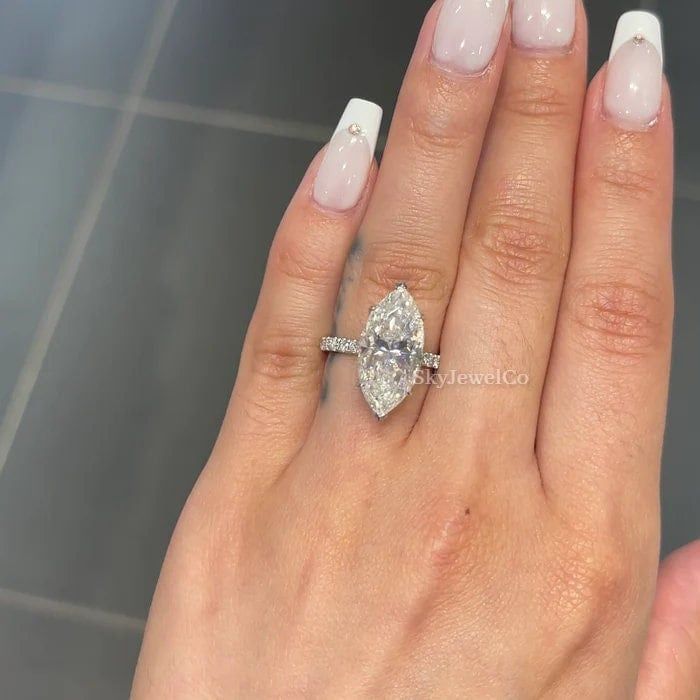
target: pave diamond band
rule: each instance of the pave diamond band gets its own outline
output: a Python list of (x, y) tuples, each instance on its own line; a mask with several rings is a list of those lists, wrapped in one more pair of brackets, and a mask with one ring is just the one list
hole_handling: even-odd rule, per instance
[(416, 303), (404, 284), (400, 284), (375, 306), (371, 308), (364, 330), (358, 340), (341, 337), (323, 337), (319, 346), (323, 351), (357, 356), (359, 385), (366, 402), (378, 418), (384, 418), (410, 395), (422, 368), (438, 370), (440, 362), (440, 355), (424, 352), (424, 322)]
[[(321, 338), (320, 347), (322, 352), (345, 354), (358, 356), (360, 353), (360, 346), (357, 340), (340, 337), (330, 336)], [(440, 355), (427, 352), (423, 352), (421, 367), (438, 371), (440, 363)]]
[(440, 355), (434, 353), (424, 352), (422, 360), (422, 367), (423, 367), (437, 371), (440, 365)]
[(355, 355), (359, 355), (359, 345), (357, 341), (351, 339), (339, 337), (322, 337), (320, 345), (320, 349), (324, 352), (346, 354)]

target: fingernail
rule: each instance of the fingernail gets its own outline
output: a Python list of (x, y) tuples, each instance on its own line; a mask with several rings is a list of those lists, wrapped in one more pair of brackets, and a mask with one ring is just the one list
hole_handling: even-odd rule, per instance
[(515, 44), (522, 48), (547, 50), (562, 49), (570, 46), (574, 37), (576, 14), (576, 0), (514, 0), (513, 13), (513, 39)]
[(639, 129), (649, 126), (656, 120), (661, 106), (663, 82), (663, 53), (661, 29), (660, 23), (656, 16), (648, 12), (636, 11), (623, 14), (618, 23), (613, 42), (606, 77), (604, 93), (604, 107), (606, 112), (612, 119), (625, 128)]
[(347, 105), (328, 147), (321, 165), (318, 170), (313, 190), (313, 198), (322, 207), (341, 212), (353, 208), (359, 201), (363, 193), (372, 164), (383, 113), (381, 107), (369, 101), (353, 98)]
[(451, 70), (466, 74), (477, 74), (483, 72), (491, 61), (499, 42), (508, 6), (508, 0), (445, 0), (438, 19), (433, 44), (433, 56), (437, 63)]

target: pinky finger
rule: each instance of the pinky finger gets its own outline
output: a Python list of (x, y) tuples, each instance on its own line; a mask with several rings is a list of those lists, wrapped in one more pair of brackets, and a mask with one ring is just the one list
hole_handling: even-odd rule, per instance
[(572, 517), (596, 524), (622, 512), (633, 523), (639, 523), (640, 508), (647, 517), (646, 541), (656, 541), (660, 459), (667, 398), (673, 312), (671, 252), (671, 217), (673, 182), (673, 130), (669, 92), (663, 78), (661, 36), (659, 22), (647, 12), (625, 13), (618, 24), (609, 63), (591, 83), (583, 120), (577, 167), (572, 248), (540, 417), (538, 452), (545, 489)]
[(636, 700), (697, 700), (700, 693), (700, 540), (672, 554), (663, 564), (661, 568), (647, 644), (639, 676)]
[(285, 215), (272, 244), (260, 296), (245, 340), (236, 383), (225, 421), (212, 457), (215, 462), (217, 453), (228, 454), (226, 448), (233, 438), (244, 437), (235, 444), (256, 447), (265, 442), (266, 466), (255, 465), (251, 479), (273, 478), (302, 444), (315, 413), (320, 393), (325, 359), (319, 349), (319, 339), (331, 330), (335, 305), (344, 265), (366, 207), (376, 175), (374, 153), (382, 115), (381, 107), (363, 100), (354, 99), (349, 102), (330, 144), (312, 163)]

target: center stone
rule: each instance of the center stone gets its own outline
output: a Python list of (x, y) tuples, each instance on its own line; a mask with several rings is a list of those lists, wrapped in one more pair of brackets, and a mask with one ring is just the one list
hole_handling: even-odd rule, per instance
[(415, 301), (404, 285), (400, 285), (371, 310), (366, 326), (360, 338), (358, 367), (360, 387), (369, 406), (379, 418), (383, 418), (403, 401), (411, 392), (422, 364), (424, 345), (424, 323)]

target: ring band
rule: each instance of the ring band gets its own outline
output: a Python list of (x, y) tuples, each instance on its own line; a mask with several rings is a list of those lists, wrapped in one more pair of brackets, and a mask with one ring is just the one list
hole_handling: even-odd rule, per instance
[[(323, 352), (343, 354), (359, 356), (360, 352), (360, 348), (359, 341), (342, 337), (328, 336), (321, 339), (320, 348)], [(422, 358), (421, 367), (433, 370), (438, 370), (440, 363), (440, 355), (434, 353), (424, 352)]]
[(424, 322), (416, 303), (405, 284), (399, 284), (394, 290), (385, 296), (380, 303), (371, 308), (364, 331), (358, 340), (344, 337), (326, 336), (321, 339), (320, 349), (325, 352), (352, 355), (358, 358), (359, 385), (365, 399), (377, 417), (383, 418), (409, 396), (417, 380), (421, 368), (437, 370), (440, 364), (440, 355), (424, 351)]

